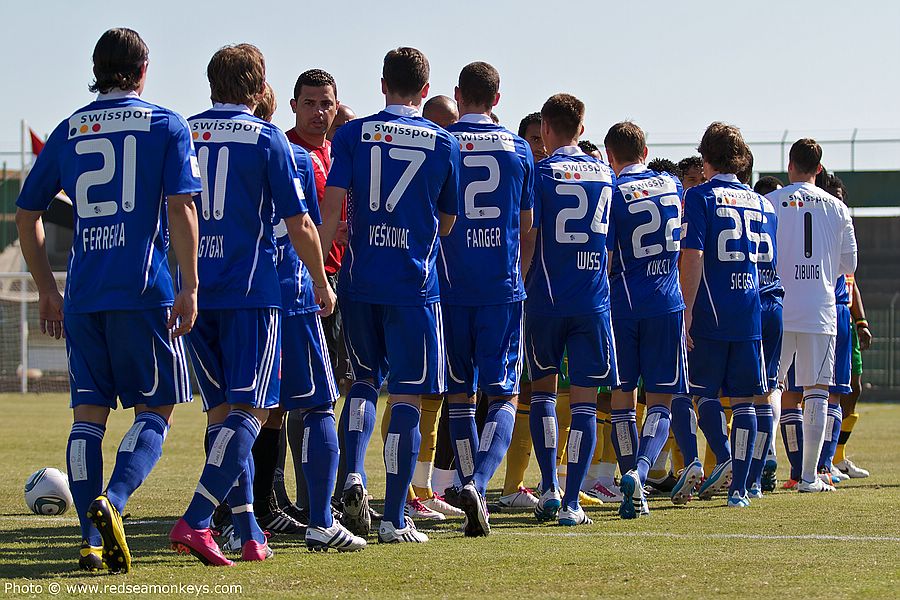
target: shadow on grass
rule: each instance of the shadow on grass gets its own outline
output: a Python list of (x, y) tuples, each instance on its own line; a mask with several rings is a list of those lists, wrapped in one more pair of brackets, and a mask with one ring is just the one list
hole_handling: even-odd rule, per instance
[[(0, 531), (0, 578), (21, 579), (38, 579), (92, 576), (78, 569), (78, 562), (80, 542), (77, 526), (67, 525), (23, 527), (12, 530)], [(168, 534), (178, 517), (170, 516), (125, 523), (129, 548), (133, 558), (142, 562), (171, 563), (175, 565), (185, 561), (168, 547)], [(107, 576), (108, 572), (101, 572), (96, 576)]]

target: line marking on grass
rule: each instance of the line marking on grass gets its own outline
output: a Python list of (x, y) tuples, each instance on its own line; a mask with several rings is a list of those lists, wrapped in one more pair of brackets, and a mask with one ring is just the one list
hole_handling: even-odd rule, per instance
[(892, 536), (869, 536), (813, 534), (779, 535), (732, 533), (712, 533), (706, 534), (699, 532), (695, 534), (685, 534), (666, 532), (577, 532), (507, 531), (495, 529), (491, 533), (510, 536), (549, 537), (617, 537), (685, 539), (728, 539), (751, 540), (785, 540), (808, 541), (828, 541), (883, 542), (889, 542), (900, 543), (900, 537)]

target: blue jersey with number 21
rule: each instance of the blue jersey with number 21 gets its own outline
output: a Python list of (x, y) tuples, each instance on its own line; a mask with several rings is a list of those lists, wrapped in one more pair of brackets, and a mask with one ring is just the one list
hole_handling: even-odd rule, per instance
[(116, 92), (99, 95), (98, 100), (80, 109), (56, 127), (37, 159), (16, 204), (25, 210), (44, 211), (58, 192), (63, 189), (74, 204), (74, 240), (69, 259), (64, 311), (68, 313), (85, 313), (109, 310), (139, 310), (172, 305), (173, 285), (167, 262), (168, 238), (165, 196), (194, 193), (200, 190), (200, 180), (189, 131), (183, 118), (170, 110), (142, 101), (135, 92)]

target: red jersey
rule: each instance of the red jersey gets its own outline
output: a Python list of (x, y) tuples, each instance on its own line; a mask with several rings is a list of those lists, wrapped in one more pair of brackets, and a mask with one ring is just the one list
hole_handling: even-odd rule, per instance
[[(287, 139), (292, 143), (300, 146), (308, 151), (313, 165), (317, 196), (319, 203), (324, 197), (326, 181), (331, 165), (331, 142), (326, 139), (323, 146), (315, 146), (311, 145), (301, 138), (293, 127), (286, 132)], [(346, 247), (334, 243), (325, 260), (325, 269), (328, 274), (335, 274), (339, 270)], [(342, 205), (341, 214), (341, 221), (347, 221), (347, 202), (345, 197)]]

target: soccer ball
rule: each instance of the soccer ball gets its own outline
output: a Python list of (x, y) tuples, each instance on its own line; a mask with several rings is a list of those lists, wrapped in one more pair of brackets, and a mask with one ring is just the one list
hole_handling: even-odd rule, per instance
[(59, 515), (65, 513), (73, 503), (66, 475), (55, 468), (47, 467), (40, 469), (31, 475), (27, 480), (24, 487), (26, 505), (33, 513), (41, 515)]

